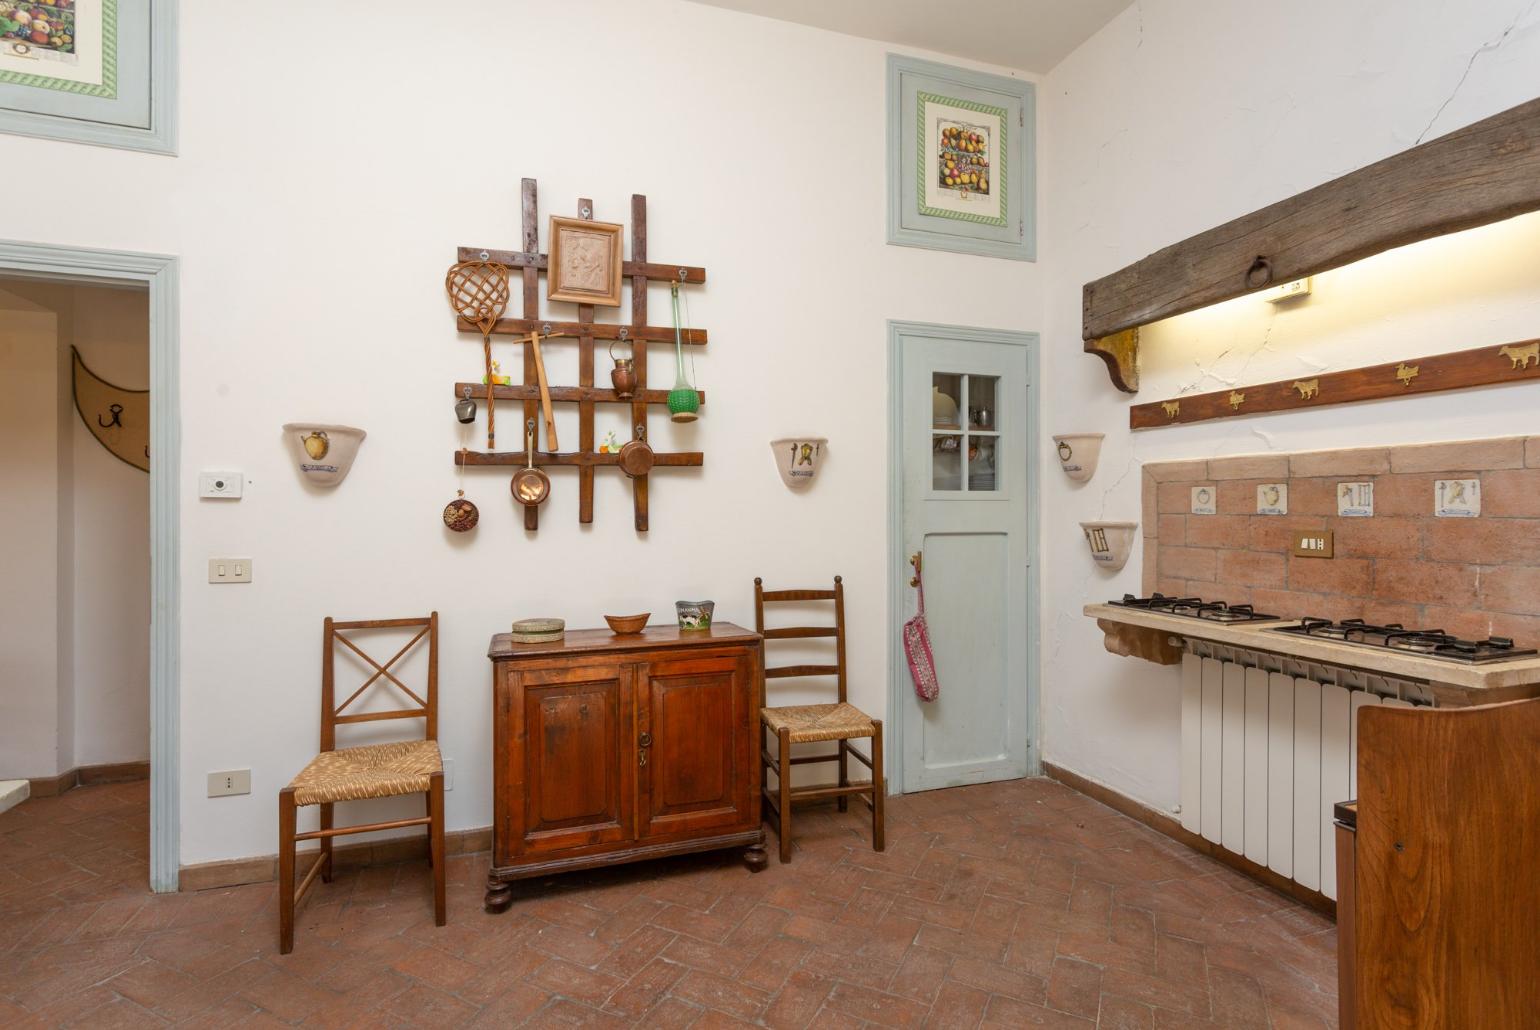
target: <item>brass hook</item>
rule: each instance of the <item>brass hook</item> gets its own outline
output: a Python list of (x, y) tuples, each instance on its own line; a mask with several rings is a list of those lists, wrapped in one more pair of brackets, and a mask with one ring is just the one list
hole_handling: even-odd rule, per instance
[(914, 569), (916, 574), (909, 582), (909, 586), (917, 588), (920, 584), (920, 579), (922, 559), (922, 552), (916, 551), (909, 559), (909, 563)]

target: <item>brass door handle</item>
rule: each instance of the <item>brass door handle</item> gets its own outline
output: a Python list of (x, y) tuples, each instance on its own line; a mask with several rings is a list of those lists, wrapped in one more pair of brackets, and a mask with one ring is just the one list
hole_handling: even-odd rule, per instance
[(922, 552), (917, 551), (909, 557), (909, 562), (915, 571), (915, 576), (910, 579), (909, 584), (911, 587), (916, 588), (920, 585), (920, 578), (922, 559)]
[(639, 765), (645, 767), (648, 761), (648, 752), (645, 747), (639, 749)]

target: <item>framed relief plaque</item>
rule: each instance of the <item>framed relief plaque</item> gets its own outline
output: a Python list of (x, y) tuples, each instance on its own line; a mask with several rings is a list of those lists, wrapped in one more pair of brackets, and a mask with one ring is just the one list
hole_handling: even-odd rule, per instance
[(1031, 83), (892, 54), (888, 55), (889, 243), (1025, 260), (1035, 259), (1034, 88)]
[(0, 0), (0, 131), (48, 138), (164, 153), (175, 153), (176, 0)]
[(547, 297), (551, 300), (606, 306), (620, 306), (623, 257), (623, 225), (553, 215), (550, 221)]

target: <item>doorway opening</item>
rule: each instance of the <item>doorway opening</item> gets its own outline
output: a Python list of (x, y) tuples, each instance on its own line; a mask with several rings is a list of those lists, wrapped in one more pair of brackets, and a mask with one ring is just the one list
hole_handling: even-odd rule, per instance
[(0, 807), (24, 793), (69, 804), (134, 866), (133, 879), (161, 893), (178, 887), (177, 624), (176, 471), (179, 458), (176, 409), (176, 260), (169, 257), (0, 242), (0, 462), (8, 488), (0, 498), (0, 561), (7, 570), (8, 587), (0, 596), (0, 737)]

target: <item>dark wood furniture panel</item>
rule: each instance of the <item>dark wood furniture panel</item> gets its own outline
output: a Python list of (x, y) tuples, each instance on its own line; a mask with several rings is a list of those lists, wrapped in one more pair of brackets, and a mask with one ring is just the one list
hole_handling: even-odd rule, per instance
[(553, 873), (717, 848), (742, 847), (751, 870), (765, 866), (760, 809), (760, 769), (752, 749), (758, 725), (757, 693), (762, 664), (760, 635), (726, 623), (706, 632), (684, 633), (671, 626), (620, 637), (607, 630), (573, 630), (560, 643), (513, 644), (506, 634), (495, 637), (488, 655), (494, 666), (494, 781), (493, 862), (485, 901), (488, 911), (504, 911), (511, 903), (513, 881)]
[(1531, 1027), (1540, 1008), (1540, 933), (1540, 880), (1533, 871), (1540, 840), (1540, 699), (1456, 709), (1365, 707), (1359, 714), (1358, 786), (1353, 883), (1353, 994), (1356, 1027)]

